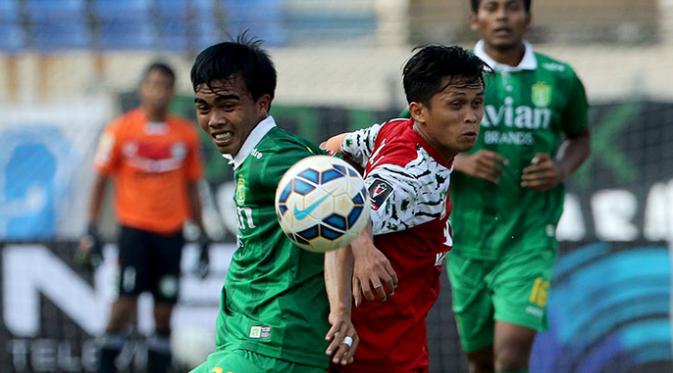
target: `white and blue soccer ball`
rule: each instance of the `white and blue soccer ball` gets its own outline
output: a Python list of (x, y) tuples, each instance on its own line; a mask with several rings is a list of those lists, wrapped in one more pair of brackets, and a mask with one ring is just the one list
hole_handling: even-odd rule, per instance
[(300, 247), (313, 252), (326, 252), (346, 246), (362, 231), (369, 219), (370, 215), (367, 190), (359, 173), (345, 161), (334, 157), (320, 155), (308, 157), (296, 163), (284, 174), (276, 190), (275, 205), (280, 225), (287, 236)]

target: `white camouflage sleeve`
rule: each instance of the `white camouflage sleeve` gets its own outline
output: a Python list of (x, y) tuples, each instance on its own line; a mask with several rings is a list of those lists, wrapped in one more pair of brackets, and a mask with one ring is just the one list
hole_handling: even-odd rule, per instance
[(365, 178), (365, 183), (370, 195), (372, 228), (374, 235), (383, 234), (405, 230), (415, 225), (416, 220), (416, 202), (418, 198), (417, 194), (420, 189), (418, 184), (417, 177), (406, 168), (395, 164), (382, 164), (373, 169)]
[(370, 127), (351, 132), (347, 134), (341, 146), (341, 151), (357, 164), (364, 168), (371, 157), (374, 147), (376, 138), (383, 124), (375, 124)]

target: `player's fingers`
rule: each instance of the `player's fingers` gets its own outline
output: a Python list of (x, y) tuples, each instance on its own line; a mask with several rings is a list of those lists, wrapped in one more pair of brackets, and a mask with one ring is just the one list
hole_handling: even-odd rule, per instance
[(556, 172), (554, 168), (545, 167), (541, 166), (532, 166), (533, 170), (529, 170), (529, 172), (524, 171), (522, 175), (522, 181), (531, 181), (549, 180), (553, 180), (557, 178)]
[(357, 277), (353, 276), (352, 285), (352, 290), (354, 301), (356, 307), (359, 307), (362, 301), (362, 290), (361, 288), (359, 279)]
[(389, 277), (385, 282), (385, 291), (386, 291), (388, 296), (393, 295), (395, 291), (396, 285), (396, 284), (392, 277)]
[(332, 358), (332, 362), (337, 364), (341, 362), (344, 355), (348, 352), (352, 345), (354, 341), (352, 336), (348, 329), (348, 324), (350, 323), (343, 322), (338, 333), (338, 338), (335, 338), (330, 345), (331, 351), (333, 351)]
[(495, 167), (492, 167), (484, 168), (483, 171), (482, 171), (488, 180), (495, 183), (499, 180), (502, 175), (502, 171), (501, 168), (493, 166)]
[(370, 284), (370, 280), (366, 280), (364, 281), (360, 281), (360, 285), (362, 293), (365, 299), (370, 301), (374, 300), (374, 296)]
[(340, 334), (343, 338), (340, 338), (339, 344), (335, 352), (332, 357), (332, 362), (336, 364), (340, 364), (345, 365), (352, 361), (355, 351), (359, 342), (358, 336), (351, 324), (344, 321), (342, 331)]
[(551, 157), (550, 154), (546, 153), (536, 153), (534, 157), (531, 160), (531, 164), (535, 165), (543, 163), (549, 161), (551, 161)]
[(392, 287), (389, 289), (392, 293), (395, 289), (399, 281), (398, 277), (392, 265), (389, 261), (387, 261), (384, 268), (389, 276), (392, 284)]
[(373, 286), (373, 287), (377, 297), (379, 300), (383, 301), (387, 300), (387, 295), (386, 290), (382, 283), (379, 283)]
[(556, 176), (553, 172), (551, 173), (539, 174), (535, 177), (524, 179), (522, 178), (521, 186), (530, 189), (538, 191), (543, 191), (549, 189), (558, 184)]
[(344, 334), (341, 330), (341, 326), (339, 322), (339, 325), (335, 325), (335, 331), (334, 331), (327, 348), (325, 351), (326, 355), (331, 356), (337, 352), (342, 339)]
[(325, 340), (329, 341), (333, 340), (335, 333), (337, 333), (338, 332), (340, 327), (340, 323), (334, 323), (336, 324), (332, 325), (331, 326), (327, 333), (325, 337)]
[(345, 349), (344, 353), (341, 357), (341, 365), (345, 365), (349, 364), (353, 362), (355, 353), (359, 344), (359, 338), (357, 334), (354, 330), (347, 332), (347, 335), (351, 336), (352, 341), (350, 346), (347, 348), (343, 348)]
[(523, 169), (522, 174), (523, 175), (533, 176), (537, 174), (546, 172), (553, 168), (553, 165), (549, 164), (537, 164), (539, 165), (534, 165), (526, 167)]
[(481, 178), (494, 183), (497, 183), (499, 179), (499, 175), (493, 172), (492, 172), (485, 168), (479, 168), (476, 173), (475, 177)]

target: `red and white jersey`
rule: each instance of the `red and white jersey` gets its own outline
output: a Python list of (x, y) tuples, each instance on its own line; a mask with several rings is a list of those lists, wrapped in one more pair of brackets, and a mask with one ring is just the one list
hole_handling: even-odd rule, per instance
[(396, 119), (385, 123), (350, 133), (346, 136), (342, 145), (342, 152), (365, 169), (365, 182), (370, 194), (375, 245), (390, 261), (399, 278), (399, 284), (394, 295), (385, 302), (367, 302), (353, 310), (353, 320), (361, 339), (355, 358), (355, 363), (339, 370), (363, 372), (402, 372), (427, 369), (428, 359), (425, 317), (439, 295), (439, 278), (444, 258), (452, 246), (451, 232), (449, 220), (451, 205), (449, 190), (452, 163), (447, 161), (413, 129), (413, 119)]

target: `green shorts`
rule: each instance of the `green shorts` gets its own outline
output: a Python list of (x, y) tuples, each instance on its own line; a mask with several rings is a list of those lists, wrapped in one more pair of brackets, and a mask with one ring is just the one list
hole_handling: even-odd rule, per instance
[(191, 371), (189, 373), (263, 373), (270, 372), (305, 373), (325, 373), (327, 369), (314, 366), (304, 365), (270, 357), (246, 350), (238, 349), (233, 350), (227, 350), (217, 351), (211, 354), (206, 361)]
[(541, 249), (539, 250), (530, 250), (506, 256), (499, 260), (483, 260), (464, 257), (454, 250), (449, 255), (447, 259), (448, 276), (451, 284), (453, 308), (463, 349), (467, 352), (477, 351), (493, 344), (495, 320), (510, 323), (540, 331), (547, 330), (547, 303), (556, 253), (556, 249)]

